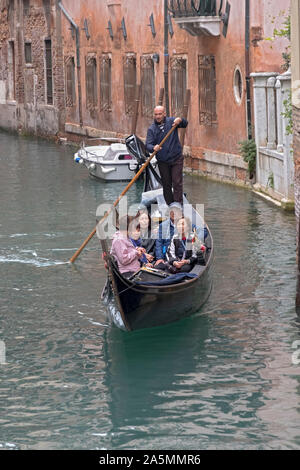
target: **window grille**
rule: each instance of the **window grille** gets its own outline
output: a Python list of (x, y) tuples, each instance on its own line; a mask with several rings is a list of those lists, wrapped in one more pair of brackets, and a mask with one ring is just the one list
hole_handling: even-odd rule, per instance
[(171, 60), (171, 100), (172, 116), (180, 116), (183, 114), (185, 94), (186, 94), (187, 82), (187, 62), (185, 58), (179, 57), (173, 57)]
[[(167, 0), (169, 12), (170, 10), (174, 17), (178, 17), (201, 16), (215, 16), (217, 13), (217, 4), (216, 0)], [(219, 8), (219, 12), (222, 8), (223, 0), (219, 0), (218, 4)]]
[(76, 101), (75, 82), (75, 64), (74, 57), (69, 56), (65, 60), (65, 76), (66, 84), (65, 82), (66, 96), (66, 105), (67, 107), (71, 107), (75, 105)]
[(141, 98), (142, 106), (142, 115), (146, 117), (153, 117), (153, 112), (155, 105), (155, 79), (154, 66), (153, 61), (151, 56), (141, 56), (141, 82), (142, 94), (141, 92), (142, 100)]
[(199, 81), (199, 120), (201, 125), (211, 126), (217, 122), (216, 103), (216, 80), (215, 59), (213, 55), (200, 55), (198, 59)]
[(93, 56), (88, 56), (86, 59), (86, 103), (88, 108), (93, 108), (97, 106), (97, 65), (96, 58)]
[(47, 104), (52, 105), (53, 103), (53, 87), (52, 66), (52, 48), (51, 39), (47, 39), (46, 41), (45, 39), (45, 54), (46, 76), (46, 100)]
[(32, 47), (30, 42), (25, 42), (24, 47), (25, 63), (27, 64), (31, 64), (32, 62)]
[(29, 14), (30, 4), (30, 0), (24, 0), (23, 7), (24, 15), (28, 15)]
[(8, 99), (11, 100), (15, 100), (16, 96), (16, 81), (15, 74), (16, 76), (15, 65), (15, 46), (13, 41), (9, 41), (8, 46)]
[(112, 85), (111, 74), (111, 59), (109, 55), (102, 55), (100, 65), (100, 110), (105, 111), (112, 112), (112, 104), (111, 89)]
[(135, 104), (135, 94), (137, 78), (136, 62), (136, 58), (133, 56), (125, 56), (123, 64), (124, 82), (124, 86), (125, 108), (125, 113), (131, 116), (134, 114)]

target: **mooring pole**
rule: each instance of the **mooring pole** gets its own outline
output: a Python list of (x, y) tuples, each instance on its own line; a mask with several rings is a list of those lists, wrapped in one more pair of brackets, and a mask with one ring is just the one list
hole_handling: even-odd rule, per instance
[(164, 78), (165, 100), (165, 108), (167, 116), (170, 116), (169, 97), (169, 61), (168, 40), (169, 29), (168, 22), (168, 4), (167, 0), (164, 0)]

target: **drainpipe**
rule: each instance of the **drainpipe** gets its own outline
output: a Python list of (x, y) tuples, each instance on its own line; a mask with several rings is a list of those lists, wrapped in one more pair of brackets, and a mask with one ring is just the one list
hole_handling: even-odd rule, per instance
[(75, 30), (76, 50), (77, 75), (78, 89), (78, 98), (79, 118), (80, 126), (83, 127), (82, 108), (82, 104), (81, 81), (81, 76), (80, 53), (80, 30), (78, 25), (77, 25), (69, 14), (64, 7), (60, 1), (58, 5), (61, 10), (74, 29)]
[(246, 99), (247, 121), (247, 131), (248, 139), (252, 139), (252, 122), (251, 99), (251, 89), (250, 66), (250, 0), (245, 0), (245, 62), (246, 84)]
[(168, 1), (164, 0), (164, 80), (165, 96), (166, 112), (167, 116), (170, 116), (169, 99), (169, 74), (168, 70), (169, 64), (168, 40), (168, 32), (169, 34), (168, 25)]

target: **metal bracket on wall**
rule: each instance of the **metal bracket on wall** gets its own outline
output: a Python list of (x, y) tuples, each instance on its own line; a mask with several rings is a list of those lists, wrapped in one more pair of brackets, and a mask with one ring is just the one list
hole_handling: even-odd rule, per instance
[(84, 21), (84, 25), (83, 29), (85, 32), (87, 40), (88, 38), (89, 40), (91, 36), (90, 35), (88, 27), (88, 21), (85, 17)]
[(125, 22), (124, 16), (122, 19), (121, 26), (123, 34), (124, 39), (126, 40), (127, 38), (127, 34)]
[(156, 35), (154, 20), (154, 17), (152, 12), (149, 18), (150, 24), (147, 25), (151, 27), (151, 31), (154, 38)]
[(223, 23), (223, 29), (222, 33), (225, 38), (227, 35), (228, 26), (229, 22), (230, 12), (231, 6), (229, 2), (226, 2), (226, 5), (225, 14), (223, 14), (221, 15), (221, 19)]
[(168, 12), (167, 19), (168, 27), (170, 36), (173, 37), (174, 33), (172, 21), (171, 16)]
[(68, 29), (71, 31), (72, 38), (74, 41), (75, 35), (75, 29), (73, 25), (70, 25), (72, 26)]
[(114, 38), (112, 26), (112, 24), (110, 20), (108, 22), (108, 26), (107, 31), (108, 29), (110, 37), (113, 41)]

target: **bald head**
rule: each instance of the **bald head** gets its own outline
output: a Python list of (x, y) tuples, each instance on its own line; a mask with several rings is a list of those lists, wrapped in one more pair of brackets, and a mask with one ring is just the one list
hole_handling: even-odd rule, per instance
[(165, 108), (162, 106), (156, 106), (154, 109), (154, 120), (158, 123), (160, 124), (165, 118), (166, 116)]

